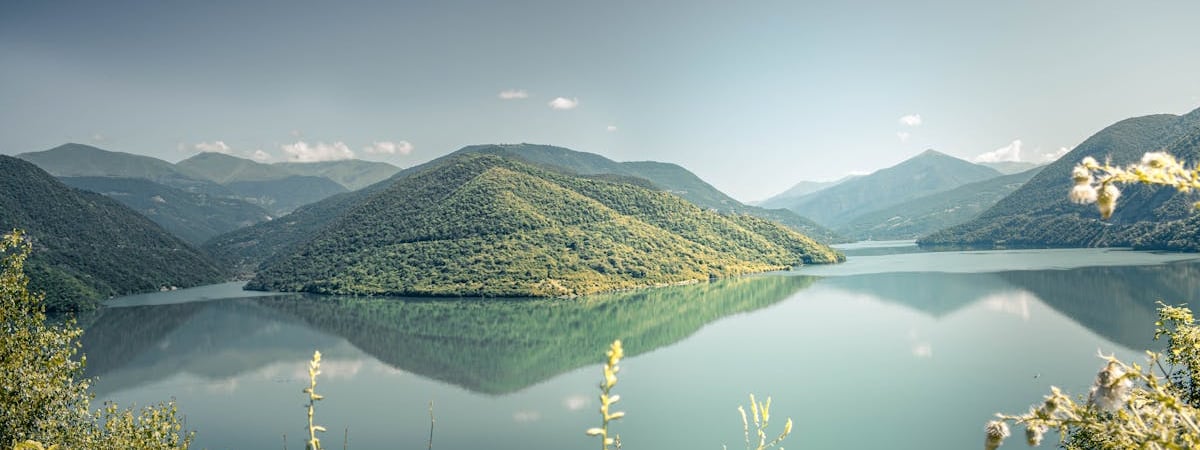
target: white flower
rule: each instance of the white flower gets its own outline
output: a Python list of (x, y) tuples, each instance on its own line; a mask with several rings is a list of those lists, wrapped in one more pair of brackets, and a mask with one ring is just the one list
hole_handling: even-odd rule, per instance
[(1099, 165), (1096, 159), (1090, 156), (1081, 160), (1081, 165), (1088, 167), (1098, 167)]
[(1115, 185), (1110, 184), (1106, 184), (1098, 191), (1096, 198), (1097, 206), (1103, 219), (1108, 219), (1115, 210), (1116, 203), (1121, 194), (1119, 190)]
[(1090, 390), (1088, 404), (1097, 408), (1102, 411), (1113, 412), (1123, 407), (1129, 397), (1132, 387), (1132, 382), (1127, 378), (1122, 377), (1127, 373), (1116, 361), (1110, 361), (1097, 375), (1095, 382)]
[(1010, 436), (1010, 432), (1008, 426), (1005, 422), (992, 420), (985, 425), (986, 440), (985, 441), (985, 449), (990, 450), (995, 450), (1003, 443), (1004, 439)]
[(1171, 155), (1165, 152), (1146, 152), (1142, 158), (1141, 163), (1151, 168), (1161, 168), (1169, 165), (1173, 165), (1174, 159)]
[(1075, 166), (1072, 171), (1072, 179), (1076, 185), (1085, 184), (1090, 184), (1093, 182), (1093, 178), (1089, 170), (1082, 166)]
[(1097, 192), (1095, 188), (1089, 184), (1083, 183), (1085, 184), (1076, 184), (1071, 190), (1069, 194), (1069, 200), (1074, 203), (1081, 204), (1086, 204), (1095, 202), (1097, 199)]
[(1030, 446), (1039, 446), (1047, 429), (1044, 425), (1036, 424), (1029, 424), (1026, 429), (1026, 434), (1027, 444)]

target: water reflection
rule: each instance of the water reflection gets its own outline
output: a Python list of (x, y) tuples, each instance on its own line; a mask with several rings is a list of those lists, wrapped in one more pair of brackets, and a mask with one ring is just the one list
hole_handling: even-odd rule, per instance
[(600, 360), (607, 343), (620, 338), (631, 356), (680, 341), (716, 319), (773, 305), (812, 284), (815, 278), (804, 276), (761, 276), (670, 288), (595, 296), (577, 300), (535, 299), (497, 301), (332, 297), (299, 294), (106, 309), (88, 325), (82, 340), (89, 359), (88, 375), (102, 377), (101, 393), (135, 386), (183, 372), (218, 380), (253, 371), (277, 362), (292, 361), (316, 347), (331, 355), (341, 339), (389, 366), (482, 393), (503, 394), (517, 391), (562, 373)]

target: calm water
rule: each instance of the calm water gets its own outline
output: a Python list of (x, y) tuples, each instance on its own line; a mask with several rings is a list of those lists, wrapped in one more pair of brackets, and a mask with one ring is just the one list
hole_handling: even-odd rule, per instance
[(751, 393), (772, 396), (777, 431), (789, 415), (797, 424), (786, 448), (963, 449), (981, 446), (981, 425), (997, 411), (1021, 412), (1055, 385), (1083, 393), (1100, 365), (1097, 350), (1136, 360), (1152, 342), (1155, 301), (1195, 302), (1200, 295), (1200, 263), (1196, 255), (1158, 254), (1102, 249), (928, 253), (877, 243), (850, 247), (848, 263), (697, 285), (591, 298), (582, 301), (372, 300), (288, 295), (250, 296), (233, 284), (119, 299), (85, 324), (84, 346), (90, 374), (98, 377), (98, 400), (143, 404), (174, 397), (203, 448), (283, 448), (303, 448), (305, 363), (316, 348), (325, 356), (316, 421), (330, 429), (323, 442), (338, 449), (348, 426), (350, 449), (425, 448), (429, 432), (428, 403), (433, 400), (436, 418), (434, 448), (545, 449), (596, 448), (583, 431), (597, 424), (596, 386), (604, 346), (616, 337), (624, 340), (628, 352), (617, 388), (628, 416), (614, 426), (629, 449), (740, 448), (742, 428), (736, 408)]

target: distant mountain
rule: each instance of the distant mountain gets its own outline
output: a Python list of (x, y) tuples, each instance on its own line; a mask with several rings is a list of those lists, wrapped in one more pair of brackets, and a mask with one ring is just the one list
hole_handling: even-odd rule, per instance
[(860, 175), (849, 175), (833, 181), (800, 181), (787, 190), (758, 203), (758, 206), (769, 208), (786, 208), (788, 204), (800, 198), (858, 177)]
[(1032, 247), (1071, 247), (1143, 245), (1149, 248), (1181, 249), (1198, 238), (1185, 232), (1189, 227), (1170, 223), (1181, 220), (1193, 220), (1191, 204), (1197, 199), (1195, 195), (1177, 193), (1174, 189), (1137, 185), (1121, 186), (1122, 194), (1115, 213), (1109, 221), (1101, 221), (1094, 205), (1077, 205), (1068, 202), (1067, 195), (1072, 183), (1070, 176), (1072, 167), (1087, 155), (1119, 166), (1139, 161), (1144, 152), (1164, 150), (1186, 161), (1200, 161), (1200, 109), (1183, 116), (1164, 114), (1132, 118), (1115, 123), (1090, 137), (1066, 155), (1049, 165), (1023, 186), (971, 221), (943, 230), (921, 239), (920, 244), (925, 246)]
[(971, 219), (1017, 189), (1038, 173), (1040, 169), (1033, 169), (1025, 172), (1001, 176), (963, 185), (953, 189), (921, 197), (879, 210), (858, 216), (837, 230), (841, 234), (858, 239), (889, 240), (914, 239), (947, 227), (963, 223)]
[(217, 195), (231, 195), (229, 191), (218, 184), (202, 178), (186, 175), (169, 162), (151, 157), (120, 152), (109, 151), (82, 144), (68, 143), (49, 150), (19, 154), (15, 157), (31, 162), (54, 176), (63, 177), (114, 177), (147, 179), (169, 186), (191, 192), (198, 192)]
[(350, 191), (361, 189), (389, 178), (401, 169), (385, 162), (379, 162), (359, 160), (337, 160), (339, 161), (315, 162), (289, 162), (273, 163), (272, 166), (281, 167), (296, 175), (317, 176), (327, 178), (340, 184)]
[(650, 161), (628, 162), (617, 162), (596, 154), (576, 151), (560, 147), (522, 143), (518, 144), (468, 146), (454, 153), (484, 153), (515, 157), (539, 165), (563, 168), (582, 175), (609, 174), (641, 178), (649, 181), (658, 188), (679, 196), (701, 207), (723, 212), (748, 214), (779, 222), (815, 239), (829, 243), (846, 241), (843, 237), (809, 219), (791, 211), (750, 206), (741, 203), (718, 190), (688, 170), (675, 164)]
[(839, 253), (783, 226), (747, 215), (723, 215), (707, 211), (677, 197), (638, 186), (558, 173), (497, 155), (458, 154), (421, 173), (398, 180), (387, 189), (360, 202), (304, 244), (264, 265), (247, 287), (251, 289), (362, 295), (562, 296), (697, 281), (806, 264), (837, 262), (845, 258)]
[(1027, 170), (1046, 165), (1031, 162), (1009, 161), (1002, 161), (1000, 162), (979, 162), (977, 164), (992, 168), (1003, 174), (1014, 174), (1029, 171)]
[(272, 219), (270, 214), (262, 208), (242, 200), (184, 191), (141, 178), (94, 177), (59, 177), (60, 181), (72, 187), (101, 194), (118, 201), (147, 217), (171, 233), (194, 245), (198, 245), (217, 235)]
[(234, 181), (261, 181), (281, 179), (295, 174), (283, 167), (260, 163), (255, 161), (217, 152), (203, 152), (181, 161), (175, 165), (178, 170), (195, 178), (204, 179), (225, 185)]
[(98, 300), (117, 295), (156, 290), (165, 287), (186, 287), (218, 281), (224, 277), (223, 271), (184, 242), (134, 211), (102, 195), (70, 188), (33, 164), (16, 158), (0, 155), (0, 230), (24, 229), (33, 242), (34, 252), (28, 266), (33, 290), (46, 292), (48, 309), (58, 311), (94, 308)]
[(892, 206), (927, 195), (949, 190), (965, 184), (989, 179), (1001, 175), (996, 170), (978, 165), (931, 150), (926, 151), (897, 165), (849, 180), (837, 185), (797, 199), (789, 204), (787, 208), (822, 224), (837, 227), (849, 224), (855, 217)]

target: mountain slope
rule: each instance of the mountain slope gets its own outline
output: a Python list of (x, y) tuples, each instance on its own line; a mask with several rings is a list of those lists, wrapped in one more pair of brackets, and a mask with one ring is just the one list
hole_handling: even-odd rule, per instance
[(1009, 161), (1000, 161), (998, 162), (981, 162), (977, 164), (992, 168), (1003, 174), (1007, 175), (1025, 172), (1032, 169), (1046, 165), (1031, 162)]
[(193, 245), (198, 245), (217, 235), (265, 221), (271, 218), (266, 210), (242, 200), (188, 192), (140, 178), (92, 177), (59, 177), (60, 181), (74, 188), (99, 193), (118, 201), (145, 216), (173, 234)]
[(836, 180), (820, 182), (814, 181), (800, 181), (785, 191), (775, 195), (760, 202), (758, 205), (765, 208), (786, 208), (791, 203), (802, 197), (815, 193), (853, 179), (859, 177), (859, 175), (849, 175)]
[(387, 163), (361, 160), (337, 160), (339, 161), (316, 162), (284, 162), (271, 165), (281, 167), (296, 175), (317, 176), (327, 178), (340, 184), (350, 191), (357, 190), (384, 180), (398, 172), (400, 168)]
[(822, 224), (837, 226), (846, 225), (855, 217), (927, 195), (952, 189), (961, 185), (996, 177), (1000, 175), (996, 170), (967, 162), (932, 150), (928, 150), (896, 165), (840, 184), (800, 198), (788, 204), (787, 208)]
[(227, 196), (230, 192), (217, 184), (202, 178), (186, 175), (169, 162), (146, 156), (109, 151), (82, 144), (69, 143), (48, 150), (18, 154), (16, 157), (30, 162), (54, 176), (65, 177), (98, 176), (96, 177), (142, 178), (187, 191)]
[(311, 240), (283, 257), (267, 262), (247, 288), (340, 294), (417, 295), (561, 296), (693, 281), (784, 268), (797, 264), (837, 262), (844, 258), (839, 253), (782, 226), (744, 215), (725, 216), (706, 211), (675, 196), (627, 184), (563, 175), (495, 155), (457, 155), (438, 167), (400, 180), (352, 208)]
[(599, 155), (554, 146), (530, 144), (512, 144), (508, 145), (478, 145), (465, 147), (454, 153), (483, 153), (516, 157), (535, 164), (562, 168), (583, 175), (611, 174), (641, 178), (650, 181), (658, 188), (679, 196), (701, 207), (723, 212), (748, 214), (779, 222), (823, 242), (840, 242), (846, 240), (824, 226), (791, 211), (758, 207), (745, 205), (718, 190), (688, 170), (675, 164), (650, 161), (616, 162)]
[(227, 184), (233, 181), (254, 181), (273, 180), (287, 177), (295, 174), (285, 168), (261, 163), (251, 160), (216, 152), (203, 152), (176, 163), (176, 168), (182, 172), (196, 178), (205, 179), (221, 184)]
[(97, 300), (116, 295), (155, 290), (170, 286), (185, 287), (218, 281), (223, 277), (222, 271), (184, 242), (170, 235), (157, 225), (132, 210), (102, 195), (70, 188), (32, 164), (16, 158), (0, 155), (0, 230), (24, 229), (32, 240), (35, 250), (28, 266), (33, 289), (46, 292), (48, 310), (87, 309), (95, 305)]
[(1139, 161), (1144, 152), (1164, 150), (1186, 161), (1200, 161), (1200, 109), (1183, 116), (1163, 114), (1126, 119), (1107, 127), (1086, 140), (1062, 158), (1049, 165), (1022, 187), (970, 222), (943, 230), (921, 239), (921, 245), (1043, 247), (1129, 246), (1155, 227), (1170, 227), (1170, 221), (1185, 219), (1192, 213), (1190, 206), (1196, 197), (1177, 193), (1174, 189), (1135, 185), (1123, 186), (1119, 206), (1110, 221), (1101, 221), (1094, 205), (1076, 205), (1068, 202), (1067, 195), (1072, 183), (1070, 176), (1072, 167), (1087, 156), (1123, 165)]
[(941, 229), (963, 223), (973, 218), (1017, 189), (1038, 173), (1040, 169), (1033, 169), (1020, 173), (1002, 176), (963, 185), (953, 189), (921, 197), (856, 217), (836, 231), (852, 238), (882, 240), (913, 239)]
[(250, 160), (220, 153), (205, 152), (179, 162), (176, 166), (185, 174), (219, 183), (231, 191), (236, 197), (260, 206), (276, 215), (281, 216), (291, 212), (300, 206), (318, 201), (333, 195), (348, 191), (342, 185), (328, 178), (317, 176), (297, 175), (284, 166), (265, 164)]

